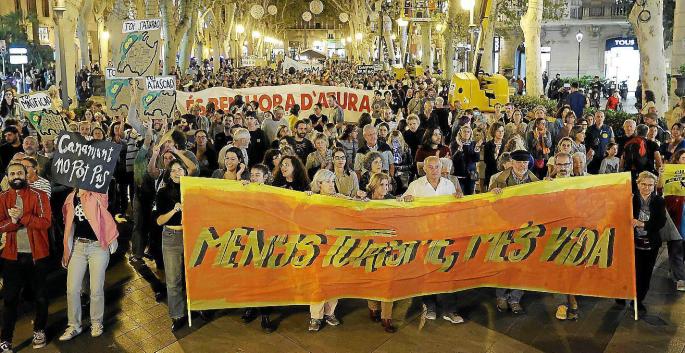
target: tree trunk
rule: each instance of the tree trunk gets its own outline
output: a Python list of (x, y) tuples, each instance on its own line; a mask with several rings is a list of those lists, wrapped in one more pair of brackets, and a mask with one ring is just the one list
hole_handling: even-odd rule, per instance
[[(645, 6), (641, 7), (636, 4), (633, 7), (628, 18), (637, 36), (640, 55), (641, 76), (643, 99), (647, 89), (653, 91), (656, 99), (655, 104), (657, 111), (661, 114), (665, 113), (668, 109), (667, 103), (668, 99), (666, 76), (666, 67), (664, 50), (663, 5), (663, 0), (651, 0), (645, 2)], [(639, 19), (642, 10), (650, 12), (651, 16), (647, 22), (644, 22)]]
[(76, 95), (76, 84), (75, 80), (77, 63), (76, 61), (75, 34), (77, 24), (79, 16), (79, 10), (81, 7), (81, 0), (68, 0), (66, 3), (66, 10), (61, 21), (59, 21), (59, 29), (63, 38), (64, 48), (58, 48), (64, 51), (65, 60), (64, 63), (60, 62), (55, 66), (59, 68), (63, 65), (67, 70), (63, 78), (61, 74), (61, 70), (56, 70), (58, 73), (58, 84), (61, 80), (65, 80), (67, 87), (67, 95), (71, 98), (72, 102), (71, 106), (73, 107), (77, 104)]
[(500, 44), (499, 69), (500, 73), (504, 74), (504, 68), (513, 68), (515, 63), (515, 59), (516, 51), (522, 40), (521, 35), (517, 30), (516, 33), (512, 33), (500, 37), (501, 39)]
[[(673, 34), (671, 61), (671, 74), (678, 74), (678, 70), (680, 66), (685, 65), (685, 0), (676, 0), (674, 15)], [(673, 107), (678, 99), (674, 91), (676, 87), (676, 80), (672, 78), (671, 87), (670, 102), (669, 107)]]
[(27, 6), (30, 10), (31, 20), (32, 40), (34, 45), (40, 45), (39, 32), (39, 23), (36, 2), (38, 0), (27, 0), (32, 3), (32, 6)]
[(431, 49), (432, 51), (431, 38), (431, 22), (422, 23), (421, 27), (422, 45), (421, 44), (422, 52), (422, 66), (428, 70), (426, 71), (432, 71), (433, 67), (432, 62)]
[(495, 26), (496, 20), (495, 11), (497, 4), (497, 0), (490, 0), (492, 1), (490, 14), (489, 15), (487, 28), (483, 28), (482, 36), (481, 40), (482, 44), (479, 46), (484, 49), (483, 54), (481, 59), (481, 63), (480, 67), (487, 73), (492, 73), (496, 71), (493, 65), (493, 48), (494, 42)]
[(445, 51), (446, 65), (445, 70), (447, 79), (450, 80), (454, 72), (454, 60), (456, 53), (456, 46), (453, 44), (457, 34), (457, 26), (456, 24), (459, 11), (459, 7), (455, 1), (452, 1), (449, 6), (448, 11), (448, 18), (447, 27), (444, 32), (445, 44)]
[(542, 83), (541, 66), (541, 41), (540, 37), (541, 31), (541, 24), (543, 12), (543, 0), (529, 0), (528, 3), (527, 11), (520, 21), (521, 28), (524, 34), (526, 53), (526, 95), (537, 97), (545, 93)]
[(93, 17), (93, 0), (83, 0), (82, 6), (79, 13), (77, 28), (77, 32), (79, 40), (80, 54), (80, 63), (81, 67), (89, 67), (91, 62), (90, 61), (89, 51), (88, 30), (88, 23)]
[(199, 1), (197, 0), (179, 0), (179, 5), (180, 11), (177, 9), (172, 0), (161, 0), (160, 10), (162, 19), (162, 31), (166, 38), (165, 45), (165, 50), (163, 72), (166, 76), (175, 67), (176, 59), (176, 55), (179, 49), (179, 45), (185, 34), (190, 28), (191, 17), (192, 13), (196, 13)]

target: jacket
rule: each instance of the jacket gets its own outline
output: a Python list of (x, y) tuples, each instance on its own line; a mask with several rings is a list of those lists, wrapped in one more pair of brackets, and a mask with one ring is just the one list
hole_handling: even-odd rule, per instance
[[(107, 249), (112, 253), (116, 250), (117, 245), (116, 240), (119, 234), (116, 223), (107, 209), (108, 203), (108, 195), (94, 192), (86, 192), (81, 198), (82, 205), (87, 219), (95, 234), (102, 248)], [(74, 239), (74, 202), (75, 190), (67, 196), (62, 209), (65, 223), (64, 236), (64, 246), (63, 265), (67, 266), (72, 254)]]
[[(499, 174), (492, 183), (491, 188), (503, 188), (517, 185), (513, 182), (513, 178), (511, 177), (512, 169), (506, 169)], [(527, 172), (531, 182), (540, 181), (529, 169)]]
[[(666, 206), (663, 198), (655, 193), (652, 193), (649, 206), (650, 214), (649, 220), (645, 222), (644, 228), (651, 243), (658, 245), (657, 248), (661, 245), (662, 241), (659, 232), (664, 226), (666, 222)], [(638, 220), (639, 216), (641, 203), (641, 196), (637, 193), (633, 195), (633, 218)]]
[(0, 193), (0, 232), (6, 232), (6, 244), (0, 256), (5, 259), (12, 260), (17, 260), (17, 250), (16, 233), (22, 224), (27, 230), (32, 255), (34, 260), (38, 260), (49, 256), (49, 241), (48, 230), (51, 225), (51, 210), (49, 198), (45, 192), (29, 187), (27, 187), (18, 191), (23, 201), (23, 214), (17, 224), (13, 223), (8, 210), (15, 207), (17, 197), (17, 190), (11, 189)]

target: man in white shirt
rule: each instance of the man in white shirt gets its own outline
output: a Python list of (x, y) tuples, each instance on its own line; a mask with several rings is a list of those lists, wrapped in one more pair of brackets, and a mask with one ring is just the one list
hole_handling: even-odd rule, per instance
[[(445, 195), (453, 195), (456, 197), (463, 197), (462, 193), (457, 191), (453, 183), (448, 179), (441, 176), (442, 169), (440, 160), (436, 155), (425, 158), (423, 166), (425, 176), (419, 178), (410, 183), (409, 187), (402, 197), (403, 200), (408, 202), (413, 201), (415, 197), (427, 197)], [(435, 295), (430, 295), (422, 297), (425, 318), (431, 320), (435, 320), (437, 316), (436, 312), (438, 300), (443, 310), (443, 319), (455, 324), (464, 322), (463, 318), (456, 313), (456, 303), (451, 292)]]

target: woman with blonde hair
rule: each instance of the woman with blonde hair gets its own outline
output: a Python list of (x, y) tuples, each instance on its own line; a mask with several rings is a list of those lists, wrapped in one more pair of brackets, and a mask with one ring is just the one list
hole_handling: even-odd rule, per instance
[[(392, 316), (393, 302), (382, 302), (374, 300), (368, 300), (369, 316), (372, 322), (380, 322), (385, 332), (392, 333), (396, 332), (396, 328), (392, 325)], [(373, 174), (367, 186), (367, 190), (370, 200), (376, 200), (395, 199), (389, 193), (391, 177), (384, 173)]]
[[(338, 299), (334, 299), (310, 305), (310, 323), (308, 329), (311, 332), (315, 332), (319, 331), (324, 320), (328, 325), (335, 326), (339, 325), (340, 321), (335, 317), (335, 309), (338, 303)], [(345, 197), (345, 195), (337, 194), (335, 186), (335, 182), (336, 176), (334, 172), (326, 169), (321, 169), (316, 172), (310, 185), (311, 190), (306, 193), (310, 195), (314, 193), (329, 196)]]

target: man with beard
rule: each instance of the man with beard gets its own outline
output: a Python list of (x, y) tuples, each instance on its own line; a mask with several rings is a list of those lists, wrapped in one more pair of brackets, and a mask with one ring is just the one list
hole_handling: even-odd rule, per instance
[(4, 144), (0, 145), (0, 173), (4, 174), (7, 167), (14, 155), (19, 152), (23, 152), (22, 143), (20, 139), (19, 130), (14, 126), (7, 126), (3, 131), (3, 136), (5, 140)]
[(26, 157), (30, 157), (35, 159), (38, 164), (38, 176), (45, 178), (49, 178), (46, 176), (50, 175), (50, 159), (42, 155), (38, 154), (38, 150), (39, 146), (37, 139), (33, 136), (27, 136), (23, 142), (23, 149)]
[(312, 142), (306, 139), (307, 131), (307, 126), (306, 122), (302, 120), (298, 120), (295, 125), (295, 137), (286, 137), (288, 144), (292, 146), (301, 161), (306, 161), (308, 155), (315, 150)]
[[(554, 174), (546, 179), (550, 180), (555, 179), (568, 178), (572, 176), (573, 164), (572, 156), (570, 154), (563, 152), (558, 152), (554, 158)], [(578, 318), (578, 305), (575, 296), (571, 295), (565, 295), (565, 302), (557, 307), (557, 310), (555, 315), (558, 320), (574, 320)]]
[(48, 230), (51, 225), (51, 212), (47, 194), (29, 186), (26, 177), (26, 168), (20, 163), (12, 162), (7, 168), (7, 176), (10, 182), (11, 189), (0, 193), (0, 232), (6, 233), (6, 244), (0, 256), (4, 259), (3, 279), (4, 283), (4, 295), (3, 326), (0, 335), (0, 352), (11, 352), (13, 333), (17, 317), (17, 312), (21, 290), (26, 285), (30, 283), (34, 293), (36, 312), (33, 327), (33, 348), (43, 348), (46, 344), (45, 329), (47, 321), (48, 305), (46, 289), (47, 277), (49, 266), (49, 245)]

